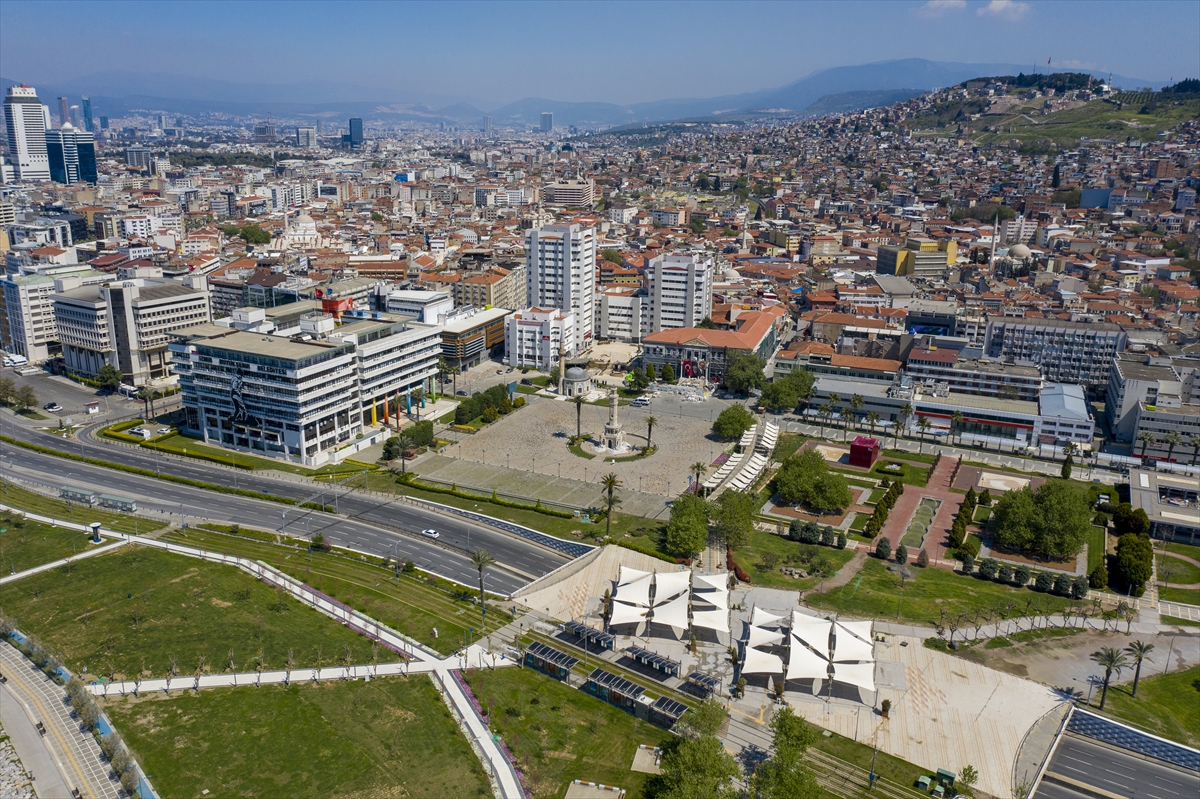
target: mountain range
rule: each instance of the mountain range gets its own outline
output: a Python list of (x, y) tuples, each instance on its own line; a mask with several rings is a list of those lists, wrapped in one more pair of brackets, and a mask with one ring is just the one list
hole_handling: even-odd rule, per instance
[[(264, 117), (271, 112), (276, 118), (325, 120), (335, 124), (351, 116), (384, 121), (419, 121), (476, 126), (486, 113), (496, 126), (538, 124), (542, 112), (553, 112), (555, 125), (607, 126), (680, 120), (712, 120), (749, 115), (812, 115), (878, 106), (977, 77), (1018, 74), (1028, 67), (1013, 64), (941, 62), (912, 58), (823, 69), (779, 88), (708, 98), (677, 98), (631, 104), (562, 101), (545, 98), (527, 98), (490, 110), (475, 97), (435, 95), (418, 91), (375, 88), (334, 83), (255, 84), (185, 76), (117, 72), (99, 73), (37, 88), (44, 103), (53, 106), (52, 98), (66, 95), (74, 105), (84, 93), (91, 98), (94, 115), (119, 116), (138, 111), (192, 114), (211, 112)], [(1112, 75), (1113, 84), (1124, 88), (1161, 87), (1165, 83)], [(0, 78), (4, 88), (16, 81)], [(1108, 79), (1108, 73), (1093, 72), (1097, 77)]]

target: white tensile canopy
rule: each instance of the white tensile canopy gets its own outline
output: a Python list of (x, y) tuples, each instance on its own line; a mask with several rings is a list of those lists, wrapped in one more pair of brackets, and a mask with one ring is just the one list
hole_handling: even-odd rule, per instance
[(663, 624), (678, 629), (686, 629), (688, 625), (688, 610), (689, 600), (687, 593), (669, 602), (661, 604), (655, 606), (652, 621), (657, 624)]
[(876, 691), (874, 679), (875, 663), (848, 664), (834, 663), (834, 680), (853, 685), (866, 690)]
[(640, 623), (644, 621), (648, 612), (648, 608), (635, 606), (618, 601), (613, 601), (611, 608), (611, 613), (609, 624), (614, 625), (634, 623)]
[(748, 646), (745, 650), (744, 660), (741, 670), (741, 674), (781, 674), (784, 670), (782, 659), (777, 656)]
[(838, 663), (862, 661), (873, 661), (873, 645), (847, 632), (839, 631), (836, 638), (836, 643), (832, 653), (832, 659)]
[(793, 614), (792, 636), (816, 652), (826, 657), (829, 650), (829, 633), (833, 623), (824, 619), (802, 616), (798, 614)]
[(618, 587), (623, 586), (629, 583), (637, 581), (649, 576), (651, 573), (630, 568), (630, 567), (622, 565), (620, 569), (618, 581)]
[(825, 679), (828, 675), (828, 660), (809, 650), (798, 638), (792, 642), (786, 675), (786, 679)]
[(722, 574), (706, 575), (693, 574), (693, 584), (695, 588), (700, 589), (709, 588), (721, 590), (727, 590), (728, 586), (728, 577)]
[(717, 591), (694, 591), (692, 595), (694, 602), (703, 602), (718, 608), (724, 609), (728, 610), (728, 591), (719, 590)]
[(755, 607), (752, 613), (751, 624), (755, 626), (777, 625), (777, 623), (783, 620), (786, 616), (772, 614)]
[(749, 633), (746, 646), (750, 647), (781, 642), (784, 638), (784, 634), (780, 632), (772, 631), (765, 628), (754, 626), (749, 626)]
[(650, 606), (649, 597), (652, 578), (648, 575), (639, 580), (619, 586), (615, 598), (623, 602), (643, 607)]
[(868, 620), (864, 621), (838, 621), (839, 632), (843, 629), (853, 634), (864, 641), (869, 642), (873, 640), (872, 629), (872, 622)]
[(728, 620), (728, 611), (723, 609), (708, 611), (698, 611), (693, 608), (692, 615), (692, 627), (700, 627), (726, 633), (730, 632)]
[(658, 572), (655, 577), (656, 585), (656, 602), (663, 602), (687, 591), (690, 587), (692, 572), (688, 571), (666, 572)]

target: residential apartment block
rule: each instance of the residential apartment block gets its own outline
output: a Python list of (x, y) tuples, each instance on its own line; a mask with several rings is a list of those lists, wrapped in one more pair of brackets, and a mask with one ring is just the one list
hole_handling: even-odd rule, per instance
[(591, 346), (593, 336), (596, 275), (596, 243), (594, 230), (573, 224), (541, 227), (529, 230), (525, 235), (526, 263), (525, 281), (526, 285), (525, 307), (532, 309), (557, 308), (572, 315), (569, 355), (576, 355)]
[(1115, 324), (1074, 322), (1040, 318), (1000, 318), (989, 320), (985, 335), (984, 352), (988, 357), (1037, 364), (1046, 380), (1054, 382), (1077, 383), (1091, 388), (1107, 384), (1113, 359), (1126, 348), (1127, 334)]
[(567, 356), (576, 351), (576, 317), (573, 313), (556, 308), (539, 308), (533, 307), (505, 316), (505, 363), (513, 367), (531, 367), (541, 370), (548, 370), (559, 363), (560, 345)]

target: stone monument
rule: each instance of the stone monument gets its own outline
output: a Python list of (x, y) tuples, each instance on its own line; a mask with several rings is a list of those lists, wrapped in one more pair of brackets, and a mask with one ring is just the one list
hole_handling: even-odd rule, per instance
[(602, 444), (604, 449), (615, 453), (627, 451), (631, 448), (624, 440), (622, 427), (618, 420), (618, 395), (616, 390), (612, 389), (609, 394), (610, 416), (604, 428)]

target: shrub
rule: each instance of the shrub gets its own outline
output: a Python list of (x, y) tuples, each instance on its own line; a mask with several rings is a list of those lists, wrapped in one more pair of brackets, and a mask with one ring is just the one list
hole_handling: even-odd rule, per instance
[(978, 505), (981, 507), (990, 507), (992, 500), (990, 492), (986, 489), (980, 493), (978, 497)]
[(1105, 565), (1102, 564), (1095, 567), (1088, 575), (1088, 583), (1090, 588), (1098, 590), (1102, 590), (1108, 588), (1108, 571)]
[(843, 531), (839, 531), (836, 543), (836, 548), (840, 550), (844, 550), (846, 548), (848, 541), (846, 533)]
[(518, 396), (512, 401), (513, 408), (520, 408), (524, 407), (527, 403), (526, 399), (522, 396)]
[(908, 559), (908, 552), (906, 546), (900, 543), (896, 548), (894, 558), (897, 563), (902, 564), (906, 564)]
[(1027, 586), (1031, 578), (1032, 571), (1030, 567), (1022, 564), (1017, 566), (1013, 575), (1013, 584), (1023, 587)]
[(763, 571), (772, 571), (779, 565), (779, 555), (773, 552), (766, 552), (761, 555), (758, 565), (758, 568)]
[(1088, 592), (1089, 586), (1089, 581), (1087, 577), (1083, 575), (1078, 575), (1072, 580), (1071, 589), (1071, 598), (1078, 600), (1085, 598)]
[(979, 574), (982, 578), (990, 581), (994, 579), (999, 569), (999, 562), (993, 558), (985, 558), (980, 562), (979, 569)]
[(1045, 593), (1049, 593), (1053, 589), (1054, 581), (1054, 575), (1050, 572), (1044, 571), (1037, 574), (1034, 582), (1035, 590)]
[(837, 534), (833, 528), (829, 526), (826, 526), (821, 529), (820, 539), (820, 543), (826, 546), (834, 546), (836, 541)]
[(963, 573), (969, 575), (974, 571), (974, 557), (969, 553), (963, 553), (960, 555), (961, 559)]
[(803, 522), (797, 519), (792, 522), (789, 529), (789, 537), (802, 543), (809, 544), (816, 544), (820, 542), (821, 534), (821, 528), (816, 522), (810, 521)]
[(997, 574), (997, 580), (1002, 583), (1011, 583), (1013, 579), (1013, 575), (1014, 571), (1012, 566), (1008, 564), (1002, 564)]
[(1097, 512), (1092, 520), (1092, 525), (1100, 527), (1107, 527), (1110, 518), (1103, 512)]
[(1060, 596), (1071, 596), (1073, 578), (1068, 575), (1060, 573), (1055, 578), (1053, 588), (1053, 593)]
[(979, 554), (981, 546), (981, 542), (979, 538), (975, 536), (968, 536), (957, 549), (959, 554), (970, 554), (973, 558), (977, 558)]
[(1144, 591), (1144, 584), (1151, 578), (1153, 551), (1147, 536), (1135, 533), (1127, 533), (1118, 539), (1115, 558), (1111, 560), (1113, 571), (1110, 582), (1120, 587), (1123, 593), (1128, 593), (1134, 596), (1141, 596)]
[(882, 560), (888, 560), (892, 553), (892, 548), (889, 540), (885, 537), (881, 537), (877, 543), (875, 551), (876, 556)]
[(917, 557), (916, 564), (918, 567), (923, 568), (927, 567), (929, 560), (928, 554), (925, 549), (921, 549)]
[(491, 407), (487, 407), (483, 410), (482, 417), (483, 421), (487, 423), (493, 423), (498, 417), (498, 409)]

